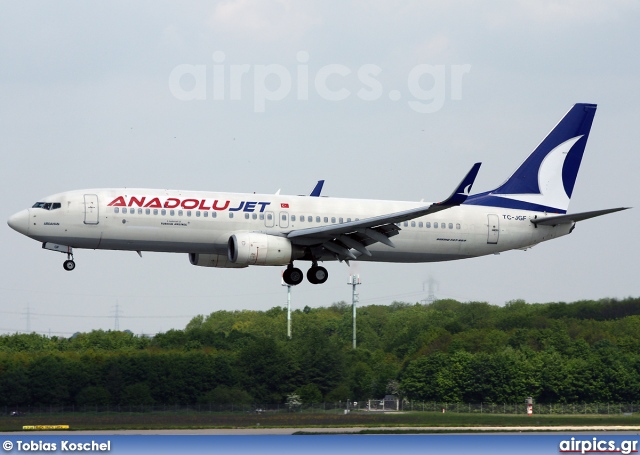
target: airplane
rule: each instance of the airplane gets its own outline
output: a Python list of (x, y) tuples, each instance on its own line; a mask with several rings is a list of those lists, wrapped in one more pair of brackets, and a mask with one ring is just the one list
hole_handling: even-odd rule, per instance
[(299, 285), (305, 277), (294, 261), (312, 262), (305, 276), (311, 284), (325, 283), (329, 272), (318, 263), (326, 261), (367, 261), (413, 263), (455, 260), (499, 253), (507, 250), (524, 249), (571, 233), (579, 221), (627, 209), (623, 207), (571, 214), (567, 212), (597, 105), (580, 103), (574, 105), (509, 178), (495, 189), (472, 195), (470, 193), (481, 163), (475, 164), (447, 199), (435, 203), (319, 197), (323, 181), (307, 196), (276, 195), (127, 188), (88, 189), (65, 192), (42, 198), (31, 207), (10, 217), (7, 224), (16, 231), (42, 243), (44, 249), (61, 252), (68, 255), (62, 266), (68, 271), (74, 270), (73, 249), (135, 250), (142, 257), (142, 251), (186, 253), (192, 266), (242, 269), (249, 266), (287, 266), (282, 278), (287, 285)]

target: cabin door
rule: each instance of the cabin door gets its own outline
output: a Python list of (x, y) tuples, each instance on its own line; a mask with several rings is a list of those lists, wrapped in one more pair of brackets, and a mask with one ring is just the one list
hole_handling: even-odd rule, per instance
[(499, 219), (498, 215), (492, 214), (488, 214), (488, 235), (487, 244), (497, 244), (499, 239)]

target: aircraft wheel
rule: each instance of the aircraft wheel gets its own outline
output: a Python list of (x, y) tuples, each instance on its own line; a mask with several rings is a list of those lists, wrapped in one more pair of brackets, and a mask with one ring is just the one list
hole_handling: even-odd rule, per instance
[(74, 270), (76, 266), (74, 261), (72, 260), (65, 260), (63, 264), (63, 268), (67, 271), (72, 271)]
[(324, 267), (316, 266), (310, 268), (307, 273), (307, 278), (310, 283), (315, 284), (321, 284), (327, 281), (328, 277), (328, 272)]
[(283, 279), (286, 284), (294, 286), (299, 284), (303, 281), (304, 276), (301, 270), (297, 268), (291, 267), (285, 270), (283, 274)]

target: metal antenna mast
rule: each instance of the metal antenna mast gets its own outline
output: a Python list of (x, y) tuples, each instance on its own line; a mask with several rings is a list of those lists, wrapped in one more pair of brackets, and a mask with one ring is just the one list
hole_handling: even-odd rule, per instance
[(353, 329), (353, 333), (352, 337), (353, 343), (352, 347), (356, 350), (356, 306), (359, 301), (359, 295), (357, 291), (356, 287), (362, 283), (358, 274), (349, 276), (348, 285), (352, 285), (352, 309)]
[(281, 281), (281, 285), (283, 286), (287, 286), (287, 338), (290, 339), (292, 338), (291, 333), (291, 288), (292, 286), (284, 282), (283, 278)]
[(114, 317), (114, 329), (115, 331), (119, 331), (120, 330), (119, 325), (119, 318), (120, 314), (119, 307), (119, 303), (117, 299), (116, 301)]
[(27, 305), (26, 313), (24, 313), (26, 317), (26, 333), (30, 334), (31, 332), (31, 316), (30, 307), (31, 306)]
[(435, 295), (435, 289), (439, 290), (439, 284), (434, 278), (430, 276), (428, 280), (423, 281), (423, 291), (425, 291), (425, 284), (428, 284), (428, 295), (426, 299), (422, 300), (422, 304), (430, 304), (436, 301), (437, 299)]

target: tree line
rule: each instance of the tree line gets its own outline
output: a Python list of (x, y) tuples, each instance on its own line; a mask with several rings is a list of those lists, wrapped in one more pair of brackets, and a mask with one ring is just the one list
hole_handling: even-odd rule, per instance
[(410, 400), (457, 402), (517, 403), (532, 395), (538, 403), (640, 402), (640, 298), (629, 298), (567, 303), (528, 304), (520, 299), (500, 306), (479, 302), (462, 303), (454, 300), (440, 300), (427, 305), (399, 302), (358, 307), (357, 349), (351, 349), (352, 329), (351, 306), (341, 301), (327, 307), (298, 309), (292, 313), (293, 339), (286, 338), (286, 308), (276, 307), (266, 311), (218, 311), (193, 318), (183, 330), (171, 330), (148, 338), (121, 331), (94, 331), (67, 338), (30, 334), (0, 335), (0, 406), (77, 405), (224, 404), (281, 403), (294, 392), (305, 402), (365, 400), (393, 393)]

